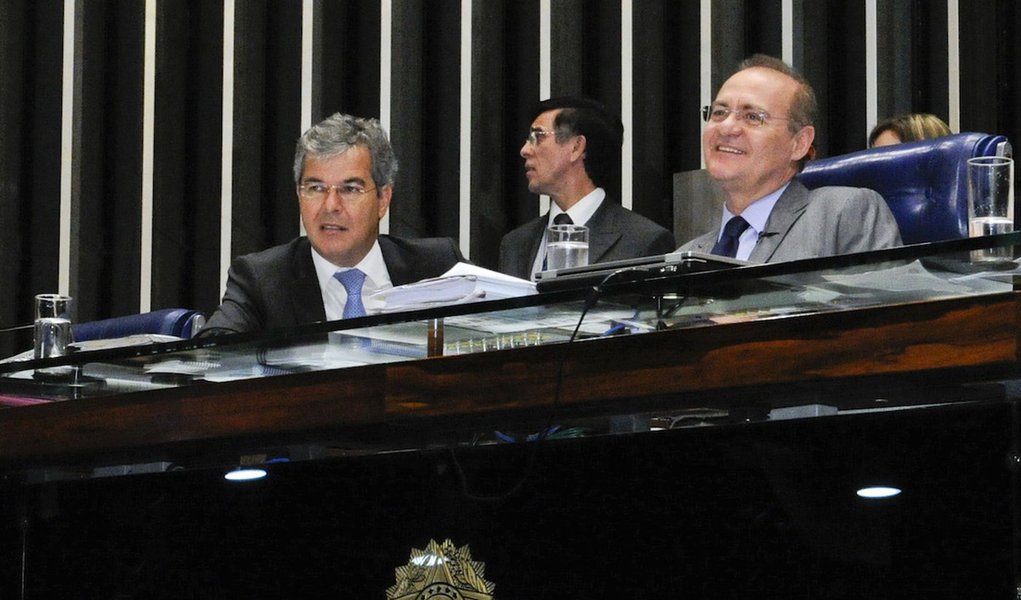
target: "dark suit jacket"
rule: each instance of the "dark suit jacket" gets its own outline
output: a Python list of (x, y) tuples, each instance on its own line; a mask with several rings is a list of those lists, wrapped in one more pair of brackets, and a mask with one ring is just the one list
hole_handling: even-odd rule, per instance
[[(652, 221), (617, 204), (613, 199), (607, 197), (585, 225), (589, 228), (589, 264), (670, 253), (676, 246), (673, 234)], [(500, 245), (498, 271), (525, 279), (531, 279), (531, 272), (549, 217), (548, 213), (513, 230), (504, 236)]]
[[(235, 258), (229, 270), (226, 289), (222, 303), (209, 319), (201, 332), (207, 334), (254, 331), (324, 321), (326, 317), (321, 291), (311, 255), (310, 243), (306, 237), (299, 237), (285, 244)], [(439, 276), (464, 259), (453, 240), (447, 238), (403, 239), (381, 234), (379, 241), (384, 260), (392, 282), (396, 286)]]
[[(809, 190), (795, 178), (775, 204), (762, 233), (749, 258), (752, 262), (778, 262), (867, 251), (902, 245), (897, 222), (881, 195), (869, 189), (846, 187), (823, 187)], [(718, 228), (681, 246), (678, 250), (710, 252), (720, 234)], [(721, 207), (717, 212), (717, 222), (722, 220)]]

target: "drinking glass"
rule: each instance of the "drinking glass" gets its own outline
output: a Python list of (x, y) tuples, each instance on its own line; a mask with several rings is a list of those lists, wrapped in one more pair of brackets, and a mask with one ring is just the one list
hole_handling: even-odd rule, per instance
[[(1006, 157), (992, 156), (971, 158), (967, 163), (969, 223), (969, 237), (976, 237), (1006, 233), (1014, 230), (1013, 159)], [(1012, 259), (1012, 246), (977, 250), (972, 252), (972, 260), (981, 262), (996, 261), (1008, 261)]]
[(72, 297), (60, 294), (40, 294), (35, 296), (34, 347), (34, 355), (36, 359), (62, 356), (66, 355), (68, 346), (72, 341), (71, 313), (72, 309)]
[(588, 265), (589, 246), (588, 241), (588, 228), (584, 226), (571, 224), (553, 225), (548, 228), (546, 251), (547, 255), (546, 270), (563, 269)]

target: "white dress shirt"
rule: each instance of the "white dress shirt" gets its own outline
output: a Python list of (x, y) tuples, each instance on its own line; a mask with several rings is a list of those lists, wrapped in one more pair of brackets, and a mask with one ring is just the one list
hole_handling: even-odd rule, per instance
[[(788, 187), (789, 183), (772, 193), (755, 201), (740, 214), (750, 226), (739, 236), (739, 245), (735, 258), (742, 260), (748, 259), (764, 229), (770, 215), (778, 199)], [(722, 236), (723, 227), (734, 216), (724, 203), (722, 220), (718, 238)]]
[[(348, 270), (353, 267), (338, 267), (325, 259), (313, 248), (311, 252), (321, 291), (327, 320), (338, 320), (343, 318), (343, 311), (347, 298), (346, 290), (340, 282), (334, 277), (335, 273)], [(379, 244), (377, 240), (366, 256), (354, 267), (362, 271), (366, 276), (362, 291), (363, 303), (368, 314), (372, 314), (382, 308), (383, 301), (369, 301), (369, 296), (379, 291), (393, 287)]]
[[(581, 199), (566, 211), (559, 208), (554, 201), (550, 204), (548, 227), (558, 215), (566, 212), (575, 225), (585, 225), (601, 205), (606, 196), (605, 190), (598, 187)], [(546, 255), (547, 231), (544, 229), (538, 252), (532, 268), (532, 279), (535, 280), (535, 274), (541, 271)]]

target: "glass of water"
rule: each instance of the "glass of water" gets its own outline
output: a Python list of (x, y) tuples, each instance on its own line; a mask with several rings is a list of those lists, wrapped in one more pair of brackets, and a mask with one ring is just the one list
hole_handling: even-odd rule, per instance
[[(967, 165), (968, 187), (969, 237), (976, 237), (1006, 233), (1014, 230), (1013, 159), (1006, 157), (988, 156), (969, 159)], [(998, 247), (974, 251), (972, 255), (972, 261), (1008, 261), (1012, 259), (1012, 247)]]
[(63, 356), (67, 354), (68, 345), (73, 341), (71, 323), (72, 297), (60, 294), (40, 294), (35, 296), (34, 349), (34, 355), (35, 359)]
[(573, 224), (561, 224), (548, 227), (546, 251), (547, 255), (546, 270), (556, 270), (588, 265), (589, 245), (588, 236), (589, 232), (587, 227)]

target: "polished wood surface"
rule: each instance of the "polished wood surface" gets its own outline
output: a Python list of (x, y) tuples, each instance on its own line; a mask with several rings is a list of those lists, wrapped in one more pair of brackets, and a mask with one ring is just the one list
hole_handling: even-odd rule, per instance
[[(215, 384), (209, 383), (169, 389), (0, 410), (0, 467), (7, 469), (76, 461), (113, 464), (126, 460), (159, 459), (183, 451), (245, 452), (269, 445), (354, 438), (414, 430), (415, 426), (455, 430), (487, 420), (526, 419), (541, 414), (611, 415), (648, 408), (680, 410), (698, 406), (727, 406), (753, 389), (754, 401), (777, 406), (799, 400), (791, 390), (840, 390), (851, 403), (861, 401), (852, 391), (866, 385), (894, 386), (901, 378), (917, 378), (928, 384), (968, 383), (1014, 375), (1018, 364), (1018, 333), (1021, 329), (1021, 300), (1016, 292), (989, 296), (780, 318), (588, 340), (578, 342)], [(835, 394), (826, 400), (838, 404), (843, 400)]]

